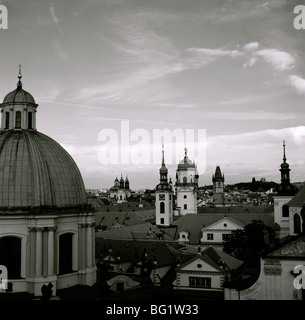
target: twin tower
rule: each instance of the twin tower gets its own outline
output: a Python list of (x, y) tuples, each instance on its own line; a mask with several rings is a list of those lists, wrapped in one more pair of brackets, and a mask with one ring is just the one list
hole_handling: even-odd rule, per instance
[[(162, 164), (159, 171), (160, 175), (160, 183), (156, 186), (155, 193), (156, 198), (155, 202), (156, 208), (156, 225), (163, 226), (169, 226), (172, 224), (174, 215), (197, 214), (197, 199), (198, 179), (199, 177), (196, 165), (187, 157), (187, 150), (185, 147), (185, 155), (183, 160), (178, 165), (176, 172), (176, 182), (174, 188), (170, 179), (168, 182), (168, 170), (165, 165), (164, 158), (164, 150), (162, 147)], [(174, 200), (174, 193), (176, 197), (176, 204)]]

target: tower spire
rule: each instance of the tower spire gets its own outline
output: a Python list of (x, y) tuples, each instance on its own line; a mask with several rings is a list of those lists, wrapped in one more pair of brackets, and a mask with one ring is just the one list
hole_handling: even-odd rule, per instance
[(286, 162), (287, 158), (286, 160), (285, 147), (286, 147), (285, 140), (283, 142), (283, 160), (285, 164)]
[(22, 84), (21, 80), (22, 76), (21, 70), (22, 66), (20, 63), (18, 66), (19, 67), (18, 80), (17, 86), (18, 90), (20, 88), (22, 88)]
[(164, 157), (164, 146), (162, 143), (162, 166), (165, 166)]

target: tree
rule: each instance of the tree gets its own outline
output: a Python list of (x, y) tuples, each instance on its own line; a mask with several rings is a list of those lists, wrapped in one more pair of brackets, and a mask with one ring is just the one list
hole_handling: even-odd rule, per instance
[(265, 225), (262, 221), (258, 220), (253, 220), (250, 224), (246, 225), (244, 229), (242, 230), (239, 229), (232, 232), (224, 242), (223, 251), (234, 256), (238, 259), (245, 261), (256, 257), (266, 249), (270, 247), (274, 243), (275, 237), (275, 232), (274, 228)]

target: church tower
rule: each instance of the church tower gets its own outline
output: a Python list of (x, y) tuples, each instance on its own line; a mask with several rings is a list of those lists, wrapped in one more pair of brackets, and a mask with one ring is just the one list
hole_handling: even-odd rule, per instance
[(184, 158), (178, 165), (176, 172), (176, 181), (175, 188), (176, 186), (177, 205), (177, 209), (180, 215), (191, 214), (197, 214), (197, 199), (198, 179), (199, 177), (195, 163), (190, 160), (187, 155), (187, 148), (185, 148), (185, 154)]
[(290, 182), (290, 170), (289, 165), (286, 161), (286, 144), (283, 140), (283, 162), (280, 166), (281, 178), (281, 182), (278, 188), (276, 197), (274, 195), (274, 220), (280, 227), (280, 237), (284, 237), (290, 233), (289, 226), (290, 222), (289, 221), (289, 208), (288, 203), (293, 197), (296, 192), (294, 186)]
[(170, 226), (173, 221), (173, 194), (172, 185), (168, 181), (168, 170), (165, 165), (164, 158), (164, 150), (162, 146), (162, 163), (161, 167), (159, 171), (160, 175), (160, 183), (156, 186), (155, 193), (156, 198), (155, 202), (156, 212), (156, 225), (161, 226)]
[(212, 178), (213, 184), (213, 194), (215, 195), (219, 193), (222, 194), (224, 193), (224, 176), (221, 172), (221, 170), (219, 166), (217, 166), (215, 172), (215, 173)]

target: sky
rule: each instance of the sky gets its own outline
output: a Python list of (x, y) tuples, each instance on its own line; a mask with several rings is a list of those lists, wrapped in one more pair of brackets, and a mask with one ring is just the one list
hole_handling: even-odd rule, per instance
[(291, 182), (305, 181), (305, 123), (304, 110), (305, 88), (305, 29), (296, 29), (294, 7), (303, 4), (301, 0), (68, 0), (37, 1), (0, 0), (8, 11), (8, 29), (0, 29), (1, 56), (0, 65), (0, 100), (17, 86), (18, 64), (22, 63), (22, 88), (33, 95), (37, 104), (37, 129), (58, 141), (72, 156), (80, 169), (86, 188), (111, 188), (115, 177), (128, 176), (131, 189), (153, 188), (158, 184), (163, 143), (169, 177), (175, 180), (177, 165), (183, 158), (186, 146), (189, 158), (197, 164), (200, 185), (210, 185), (215, 168), (219, 165), (225, 176), (225, 184), (251, 181), (253, 177), (280, 183), (279, 167), (283, 160), (283, 140), (286, 140), (286, 157), (291, 169)]

